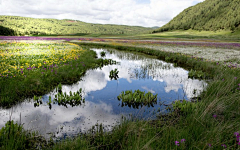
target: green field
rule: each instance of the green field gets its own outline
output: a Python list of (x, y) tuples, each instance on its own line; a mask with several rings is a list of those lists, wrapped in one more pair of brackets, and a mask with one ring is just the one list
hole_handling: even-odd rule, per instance
[(181, 39), (186, 40), (203, 40), (222, 41), (229, 41), (240, 42), (240, 30), (233, 32), (232, 32), (229, 30), (210, 31), (201, 31), (193, 30), (189, 29), (191, 30), (182, 30), (170, 31), (162, 32), (151, 34), (143, 34), (137, 37), (145, 39), (162, 39), (162, 40), (166, 39), (177, 40)]

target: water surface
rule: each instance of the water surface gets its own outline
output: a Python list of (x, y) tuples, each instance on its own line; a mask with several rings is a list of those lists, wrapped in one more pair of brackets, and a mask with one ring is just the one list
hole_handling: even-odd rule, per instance
[[(114, 125), (118, 124), (123, 116), (129, 116), (129, 114), (139, 118), (150, 119), (156, 116), (152, 114), (158, 111), (165, 112), (165, 106), (161, 105), (161, 103), (169, 104), (176, 100), (180, 100), (184, 99), (188, 100), (199, 95), (202, 90), (206, 87), (207, 83), (203, 81), (188, 78), (188, 71), (180, 67), (176, 67), (172, 64), (144, 55), (118, 51), (113, 49), (109, 50), (103, 49), (94, 49), (100, 58), (100, 52), (105, 51), (106, 55), (104, 58), (116, 60), (118, 63), (114, 65), (109, 65), (92, 70), (88, 70), (84, 76), (76, 83), (71, 85), (63, 85), (63, 92), (69, 93), (70, 91), (77, 92), (81, 87), (83, 90), (83, 95), (85, 99), (85, 103), (79, 106), (60, 106), (56, 104), (53, 104), (50, 110), (46, 102), (48, 101), (49, 96), (54, 97), (56, 90), (43, 96), (43, 104), (38, 107), (34, 107), (34, 103), (32, 99), (26, 101), (9, 109), (0, 109), (0, 127), (3, 127), (6, 122), (10, 119), (23, 124), (26, 129), (31, 130), (40, 131), (38, 132), (48, 138), (51, 135), (58, 137), (63, 137), (76, 134), (87, 131), (94, 125), (99, 124), (103, 124), (106, 130), (111, 130)], [(158, 94), (158, 102), (151, 107), (146, 106), (137, 108), (125, 106), (116, 98), (122, 91), (129, 90), (138, 90)], [(109, 78), (110, 71), (116, 69), (119, 71), (117, 80), (113, 80)]]

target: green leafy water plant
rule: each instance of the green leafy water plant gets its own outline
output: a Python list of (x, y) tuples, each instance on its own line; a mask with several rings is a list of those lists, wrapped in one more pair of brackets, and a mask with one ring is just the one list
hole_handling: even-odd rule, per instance
[[(81, 88), (76, 92), (72, 92), (71, 90), (68, 96), (65, 91), (63, 94), (62, 89), (62, 88), (58, 86), (57, 90), (58, 92), (55, 96), (53, 100), (51, 96), (49, 96), (47, 104), (49, 107), (50, 110), (52, 108), (52, 104), (56, 104), (64, 106), (67, 108), (67, 105), (73, 106), (71, 107), (82, 105), (80, 104), (85, 103), (85, 100), (82, 94), (82, 90)], [(42, 104), (43, 104), (42, 100), (42, 96), (39, 97), (35, 96), (34, 97), (34, 107), (38, 107)]]
[(118, 75), (119, 71), (115, 68), (115, 70), (111, 70), (110, 73), (109, 77), (112, 81), (112, 79), (117, 80), (119, 78)]
[(58, 93), (62, 93), (62, 87), (61, 83), (59, 83), (57, 89), (56, 89)]
[(103, 52), (100, 52), (101, 57), (105, 57), (106, 56), (106, 52), (102, 51)]
[(66, 107), (68, 106), (66, 105), (69, 105), (73, 107), (73, 106), (77, 106), (82, 104), (82, 102), (85, 103), (85, 100), (82, 94), (82, 90), (80, 87), (79, 91), (75, 92), (72, 93), (71, 90), (68, 96), (65, 91), (63, 94), (62, 92), (55, 95), (54, 102), (58, 103), (58, 105), (62, 105)]
[(146, 93), (143, 91), (137, 90), (136, 89), (133, 93), (132, 90), (126, 90), (124, 93), (124, 91), (120, 93), (118, 97), (117, 97), (119, 101), (122, 100), (122, 106), (127, 105), (130, 107), (133, 106), (133, 108), (138, 108), (139, 105), (143, 106), (144, 105), (152, 106), (157, 103), (157, 95), (158, 94), (154, 95), (150, 92)]
[(34, 107), (40, 107), (38, 106), (42, 104), (42, 96), (39, 97), (34, 95)]

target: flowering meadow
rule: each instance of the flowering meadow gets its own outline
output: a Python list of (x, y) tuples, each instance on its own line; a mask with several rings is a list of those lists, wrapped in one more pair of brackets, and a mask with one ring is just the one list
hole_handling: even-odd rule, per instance
[(53, 72), (57, 73), (58, 66), (72, 60), (78, 59), (83, 51), (83, 49), (77, 45), (68, 43), (56, 43), (52, 44), (36, 43), (13, 42), (2, 42), (0, 45), (0, 78), (14, 78), (17, 76), (25, 76), (32, 72), (40, 69), (43, 75), (49, 69)]
[(60, 83), (69, 83), (76, 82), (79, 78), (89, 68), (98, 66), (99, 60), (95, 59), (96, 53), (83, 48), (76, 44), (70, 43), (66, 43), (59, 41), (14, 41), (1, 41), (0, 46), (0, 106), (5, 107), (9, 107), (17, 102), (21, 101), (25, 98), (34, 96), (35, 94), (40, 96), (40, 95), (49, 91), (53, 88)]

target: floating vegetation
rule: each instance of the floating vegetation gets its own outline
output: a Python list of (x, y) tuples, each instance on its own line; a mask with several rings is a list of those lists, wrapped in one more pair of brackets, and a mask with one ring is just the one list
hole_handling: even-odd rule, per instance
[(80, 87), (79, 91), (71, 93), (73, 92), (69, 91), (71, 92), (69, 94), (71, 95), (67, 95), (65, 91), (64, 93), (59, 93), (55, 95), (54, 101), (58, 103), (58, 105), (61, 105), (66, 107), (67, 109), (67, 105), (73, 106), (72, 107), (81, 105), (83, 101), (83, 103), (85, 103), (85, 99), (84, 99), (82, 94), (82, 90)]
[(118, 75), (119, 71), (115, 68), (115, 70), (111, 70), (110, 73), (109, 77), (112, 81), (112, 79), (117, 80), (119, 78)]
[(103, 51), (100, 53), (101, 57), (105, 57), (106, 56), (106, 52)]
[(115, 65), (118, 63), (114, 60), (110, 59), (101, 59), (101, 63), (99, 65), (100, 68), (106, 65)]
[(40, 107), (38, 106), (42, 104), (42, 96), (38, 97), (34, 95), (34, 107)]
[(118, 63), (114, 60), (110, 59), (105, 59), (101, 62), (103, 62), (103, 65), (116, 65)]
[(62, 87), (61, 83), (57, 85), (59, 86), (56, 88), (56, 90), (58, 93), (62, 93)]
[[(56, 102), (59, 106), (61, 105), (66, 107), (67, 109), (67, 105), (73, 106), (71, 107), (82, 105), (80, 104), (85, 103), (85, 99), (84, 99), (82, 94), (82, 90), (80, 87), (79, 91), (75, 92), (70, 91), (69, 95), (67, 95), (65, 91), (63, 94), (62, 89), (62, 87), (61, 82), (58, 86), (57, 90), (58, 92), (55, 96), (53, 100), (52, 99), (50, 95), (47, 104), (49, 107), (50, 110), (52, 108), (52, 104), (56, 104)], [(39, 97), (35, 96), (34, 97), (34, 107), (38, 107), (42, 104), (43, 104), (42, 100), (42, 96)]]
[(140, 105), (142, 108), (143, 104), (145, 107), (146, 105), (150, 107), (151, 105), (153, 108), (153, 104), (156, 104), (157, 102), (157, 95), (158, 94), (154, 95), (150, 92), (146, 93), (143, 91), (143, 92), (139, 90), (135, 90), (133, 93), (132, 90), (126, 90), (124, 93), (124, 91), (117, 97), (119, 101), (122, 100), (122, 108), (123, 106), (127, 106), (131, 107), (132, 106), (134, 108), (138, 108)]

